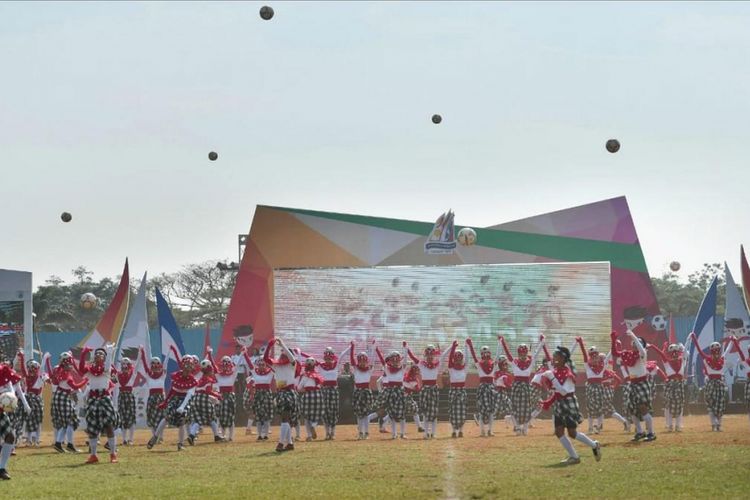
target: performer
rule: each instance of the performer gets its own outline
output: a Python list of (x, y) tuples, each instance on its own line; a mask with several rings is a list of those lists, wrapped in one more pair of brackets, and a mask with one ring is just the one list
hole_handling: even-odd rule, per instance
[[(222, 430), (222, 435), (229, 441), (233, 441), (235, 428), (236, 405), (235, 388), (235, 382), (238, 374), (237, 367), (230, 356), (223, 356), (221, 362), (215, 375), (221, 396), (221, 398), (218, 409), (218, 415), (219, 425)], [(215, 366), (211, 351), (207, 356), (214, 367)]]
[[(11, 480), (6, 468), (9, 460), (15, 448), (16, 437), (13, 430), (9, 415), (0, 408), (0, 443), (2, 443), (2, 448), (0, 451), (0, 480)], [(0, 393), (10, 392), (15, 393), (22, 403), (22, 407), (27, 414), (31, 414), (31, 409), (20, 384), (22, 377), (14, 371), (10, 364), (5, 362), (4, 355), (0, 363)]]
[(405, 341), (404, 346), (407, 350), (407, 354), (413, 362), (418, 364), (422, 381), (422, 388), (420, 392), (419, 405), (421, 411), (424, 418), (423, 424), (425, 433), (424, 438), (431, 439), (435, 437), (437, 429), (438, 415), (439, 390), (437, 384), (440, 368), (443, 363), (448, 356), (449, 350), (447, 350), (441, 355), (438, 348), (432, 345), (425, 346), (423, 359), (418, 358), (409, 348)]
[(458, 343), (455, 339), (451, 346), (448, 356), (448, 362), (450, 386), (449, 395), (450, 406), (449, 409), (449, 418), (452, 428), (451, 438), (463, 438), (463, 428), (466, 418), (466, 403), (467, 397), (465, 387), (465, 381), (467, 373), (467, 369), (463, 352), (457, 349)]
[[(255, 434), (253, 429), (254, 417), (253, 405), (255, 393), (255, 383), (251, 375), (248, 372), (245, 379), (245, 389), (243, 392), (243, 405), (248, 418), (247, 419), (245, 434), (250, 435)], [(260, 436), (258, 436), (260, 441)]]
[[(739, 340), (733, 337), (732, 341), (741, 359), (741, 363), (743, 363), (750, 369), (750, 346), (748, 346), (748, 357), (743, 352)], [(745, 390), (745, 400), (748, 417), (750, 420), (750, 378), (746, 381)], [(750, 371), (746, 373), (750, 375)]]
[[(496, 398), (494, 382), (495, 380), (494, 376), (495, 366), (493, 354), (488, 346), (482, 346), (480, 350), (481, 360), (477, 358), (471, 339), (469, 337), (466, 342), (479, 375), (479, 384), (476, 395), (476, 403), (478, 414), (476, 420), (479, 421), (481, 437), (490, 436), (494, 435), (493, 430), (494, 416), (496, 404), (495, 399)], [(487, 429), (485, 432), (485, 425)]]
[[(291, 431), (291, 418), (298, 413), (297, 400), (295, 393), (295, 380), (300, 373), (299, 365), (294, 354), (280, 338), (272, 339), (262, 358), (268, 365), (273, 366), (278, 391), (276, 397), (276, 407), (281, 419), (281, 426), (278, 443), (276, 448), (276, 452), (290, 451), (294, 450), (294, 446)], [(280, 347), (281, 352), (277, 358), (271, 358), (271, 347), (274, 343)], [(256, 377), (256, 390), (257, 392), (259, 381)], [(259, 395), (256, 391), (256, 400)]]
[(168, 424), (178, 428), (178, 440), (177, 451), (183, 451), (186, 431), (185, 427), (191, 399), (195, 392), (198, 383), (193, 374), (194, 369), (192, 356), (188, 355), (180, 356), (174, 345), (170, 345), (170, 349), (179, 366), (178, 370), (171, 375), (171, 385), (170, 390), (165, 399), (157, 408), (165, 410), (165, 415), (158, 425), (155, 433), (147, 443), (147, 449), (152, 449), (157, 443), (158, 437), (163, 435), (163, 431)]
[(317, 439), (317, 432), (316, 428), (323, 415), (323, 402), (321, 390), (323, 379), (316, 369), (317, 361), (311, 357), (306, 359), (303, 370), (299, 378), (297, 385), (297, 389), (301, 391), (300, 406), (300, 414), (305, 420), (305, 425), (308, 442)]
[(147, 402), (147, 424), (152, 432), (152, 437), (156, 436), (158, 440), (162, 439), (162, 435), (157, 435), (157, 429), (160, 422), (164, 417), (164, 410), (159, 407), (164, 400), (164, 390), (166, 378), (166, 374), (160, 357), (155, 356), (151, 358), (150, 363), (147, 363), (144, 347), (141, 345), (139, 348), (141, 363), (136, 365), (145, 377), (149, 392), (149, 396)]
[(569, 455), (562, 463), (569, 465), (580, 463), (580, 459), (571, 442), (565, 434), (566, 429), (570, 438), (576, 439), (591, 447), (596, 461), (600, 461), (602, 456), (599, 442), (592, 440), (583, 433), (577, 430), (577, 426), (583, 421), (575, 393), (575, 377), (572, 367), (570, 349), (558, 346), (553, 355), (554, 370), (546, 371), (544, 375), (554, 388), (554, 394), (548, 399), (543, 402), (543, 408), (548, 409), (553, 406), (555, 434)]
[(398, 422), (400, 429), (400, 435), (403, 439), (405, 435), (405, 403), (403, 387), (403, 380), (405, 368), (401, 354), (394, 350), (384, 357), (376, 345), (376, 353), (381, 363), (384, 367), (384, 375), (383, 390), (379, 395), (378, 404), (391, 419), (391, 431), (392, 439), (397, 439), (396, 424)]
[(82, 375), (89, 374), (89, 386), (85, 414), (87, 426), (86, 431), (89, 437), (90, 455), (85, 464), (98, 464), (97, 447), (99, 435), (103, 433), (107, 436), (110, 454), (110, 463), (118, 463), (116, 443), (114, 432), (117, 422), (117, 415), (111, 400), (110, 379), (112, 366), (113, 354), (115, 346), (108, 343), (104, 348), (98, 348), (94, 350), (94, 359), (92, 363), (87, 363), (86, 358), (92, 349), (85, 346), (81, 353), (78, 370)]
[(730, 340), (723, 354), (720, 342), (712, 342), (709, 347), (710, 355), (706, 355), (700, 347), (695, 333), (691, 332), (689, 336), (693, 343), (696, 351), (702, 358), (704, 367), (704, 373), (708, 376), (704, 390), (704, 396), (712, 426), (712, 431), (717, 432), (721, 432), (721, 425), (727, 402), (726, 401), (727, 389), (724, 377), (724, 373), (726, 369), (725, 363), (725, 359), (731, 350), (734, 343)]
[[(588, 433), (600, 434), (603, 418), (604, 417), (603, 410), (605, 397), (605, 390), (603, 385), (605, 366), (604, 359), (601, 355), (596, 347), (592, 346), (587, 350), (582, 337), (577, 336), (576, 340), (582, 352), (586, 373), (586, 400), (588, 420)], [(594, 425), (594, 419), (598, 421)]]
[(323, 402), (323, 420), (326, 430), (326, 440), (331, 440), (335, 439), (335, 431), (340, 415), (340, 397), (338, 385), (339, 367), (339, 360), (344, 358), (351, 348), (350, 346), (337, 356), (332, 348), (328, 347), (324, 350), (322, 363), (318, 363), (319, 373), (323, 380), (321, 391), (321, 395)]
[(121, 366), (119, 372), (113, 365), (112, 369), (116, 376), (117, 383), (119, 386), (119, 392), (117, 404), (120, 427), (122, 431), (123, 439), (123, 445), (133, 445), (136, 419), (136, 408), (135, 399), (132, 391), (138, 374), (138, 372), (129, 358), (123, 357), (121, 361)]
[(200, 362), (201, 377), (198, 381), (193, 399), (190, 406), (192, 419), (187, 440), (189, 445), (194, 446), (198, 431), (201, 426), (209, 426), (212, 430), (214, 438), (214, 442), (222, 442), (226, 439), (220, 435), (218, 427), (218, 421), (216, 413), (216, 408), (217, 402), (222, 400), (222, 395), (214, 390), (217, 380), (215, 374), (218, 370), (211, 357), (212, 347), (207, 347), (207, 358)]
[[(405, 412), (410, 411), (417, 426), (419, 432), (423, 432), (420, 420), (418, 401), (421, 388), (421, 381), (419, 365), (411, 362), (404, 375), (403, 382), (405, 397)], [(408, 438), (404, 432), (403, 439)]]
[(252, 410), (254, 414), (257, 428), (258, 441), (268, 440), (268, 436), (270, 428), (270, 423), (273, 417), (273, 411), (275, 404), (274, 396), (271, 391), (271, 387), (274, 377), (274, 372), (264, 358), (260, 357), (254, 360), (244, 350), (244, 358), (250, 370), (248, 391), (252, 391)]
[[(621, 376), (620, 383), (622, 391), (622, 403), (621, 414), (626, 419), (626, 423), (624, 425), (626, 433), (630, 433), (631, 429), (632, 416), (629, 408), (630, 392), (630, 383), (628, 370), (620, 358), (615, 358), (610, 350), (609, 355), (611, 359), (611, 362), (615, 371), (619, 370)], [(618, 349), (621, 349), (621, 343), (618, 339), (616, 342)]]
[[(26, 387), (26, 398), (31, 411), (27, 413), (24, 410), (24, 419), (27, 436), (27, 443), (32, 446), (38, 447), (40, 444), (40, 433), (44, 410), (44, 406), (41, 394), (44, 384), (49, 382), (49, 378), (46, 373), (41, 373), (41, 364), (34, 360), (25, 361), (23, 350), (19, 350), (18, 355), (21, 371), (21, 375), (25, 381)], [(41, 360), (43, 365), (48, 363), (50, 354), (45, 352)], [(19, 411), (24, 408), (22, 407), (15, 411)]]
[(685, 372), (687, 364), (683, 358), (679, 344), (672, 344), (667, 347), (666, 353), (654, 345), (649, 345), (662, 359), (667, 380), (665, 390), (665, 411), (667, 431), (682, 432), (682, 421), (685, 404)]
[[(45, 365), (50, 376), (50, 380), (53, 387), (53, 393), (51, 405), (51, 411), (52, 423), (55, 430), (55, 440), (54, 449), (59, 453), (71, 452), (78, 453), (73, 443), (73, 435), (78, 426), (79, 422), (75, 404), (71, 396), (72, 391), (77, 391), (86, 386), (88, 380), (84, 378), (78, 382), (74, 381), (73, 374), (75, 369), (72, 354), (64, 351), (60, 356), (60, 362), (53, 370), (50, 364), (50, 360), (48, 357)], [(62, 447), (67, 437), (67, 448)]]
[(357, 354), (355, 363), (354, 350), (354, 341), (350, 341), (350, 362), (354, 379), (354, 388), (352, 398), (352, 409), (358, 424), (358, 440), (369, 439), (369, 423), (368, 414), (373, 405), (374, 400), (370, 385), (373, 370), (373, 366), (369, 364), (369, 356), (367, 352), (363, 351)]
[[(621, 359), (628, 372), (630, 384), (629, 399), (629, 410), (636, 428), (636, 433), (632, 441), (638, 441), (642, 439), (647, 442), (656, 440), (656, 436), (654, 432), (650, 391), (648, 383), (648, 373), (646, 367), (646, 340), (636, 337), (632, 331), (628, 329), (627, 334), (631, 340), (632, 350), (621, 350), (616, 343), (618, 333), (612, 332), (611, 336), (613, 357)], [(642, 420), (646, 422), (647, 431), (644, 435), (641, 425)]]
[[(552, 369), (552, 359), (545, 342), (542, 342), (542, 348), (544, 355), (544, 357), (539, 367), (533, 376), (530, 382), (532, 389), (532, 402), (541, 400), (543, 392), (551, 391), (551, 386), (545, 377), (543, 377), (543, 373)], [(529, 425), (530, 427), (534, 427), (533, 423), (538, 416), (542, 411), (541, 403), (538, 403), (531, 414)]]
[(507, 358), (512, 365), (514, 379), (511, 391), (511, 400), (513, 407), (514, 423), (517, 427), (515, 430), (517, 435), (526, 435), (528, 432), (528, 426), (533, 408), (531, 399), (533, 392), (530, 385), (531, 373), (537, 356), (542, 344), (543, 336), (540, 336), (540, 342), (537, 346), (532, 356), (528, 356), (529, 350), (527, 344), (520, 344), (517, 349), (518, 357), (514, 359), (503, 336), (498, 336)]
[[(234, 364), (237, 375), (235, 381), (234, 389), (236, 406), (235, 413), (235, 423), (244, 416), (248, 419), (249, 423), (248, 428), (252, 431), (252, 415), (250, 415), (251, 408), (251, 404), (245, 404), (248, 380), (250, 369), (244, 358), (244, 347), (239, 343), (235, 343), (235, 353), (231, 356), (231, 360)], [(259, 357), (256, 350), (255, 358)], [(245, 413), (241, 412), (240, 406)]]
[(510, 398), (510, 391), (512, 386), (513, 378), (507, 358), (503, 355), (499, 355), (497, 361), (497, 369), (494, 375), (494, 385), (496, 390), (495, 409), (496, 416), (503, 419), (512, 413), (512, 406)]

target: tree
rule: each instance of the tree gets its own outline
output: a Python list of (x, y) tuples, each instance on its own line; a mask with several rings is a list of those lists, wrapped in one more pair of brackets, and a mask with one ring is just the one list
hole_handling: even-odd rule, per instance
[(666, 315), (672, 314), (676, 316), (693, 316), (697, 314), (704, 296), (714, 277), (717, 277), (717, 315), (724, 315), (726, 291), (723, 265), (716, 263), (710, 264), (706, 263), (700, 270), (690, 274), (687, 283), (678, 282), (677, 275), (668, 271), (658, 278), (652, 278), (652, 283), (661, 312)]

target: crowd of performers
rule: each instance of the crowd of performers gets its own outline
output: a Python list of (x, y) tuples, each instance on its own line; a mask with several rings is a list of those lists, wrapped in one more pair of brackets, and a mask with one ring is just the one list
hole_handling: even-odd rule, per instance
[[(0, 412), (0, 479), (10, 479), (6, 466), (22, 436), (29, 446), (40, 446), (40, 430), (44, 411), (41, 393), (44, 384), (52, 385), (51, 413), (56, 453), (79, 452), (72, 440), (79, 424), (75, 398), (85, 401), (85, 431), (88, 437), (88, 464), (98, 462), (99, 439), (104, 437), (110, 463), (118, 462), (116, 430), (122, 445), (133, 445), (136, 416), (133, 388), (138, 374), (144, 376), (149, 391), (146, 422), (152, 433), (146, 447), (150, 449), (162, 442), (164, 429), (169, 425), (178, 428), (177, 450), (194, 444), (201, 428), (210, 428), (215, 442), (234, 440), (237, 396), (251, 416), (245, 433), (257, 433), (257, 441), (268, 441), (272, 419), (277, 415), (281, 422), (275, 451), (292, 451), (304, 421), (307, 441), (316, 440), (318, 424), (324, 425), (326, 441), (336, 439), (340, 397), (338, 383), (343, 359), (350, 363), (353, 380), (352, 409), (357, 421), (357, 440), (369, 439), (371, 420), (380, 420), (382, 433), (390, 422), (390, 439), (406, 439), (407, 414), (411, 415), (424, 439), (436, 438), (438, 415), (438, 377), (447, 370), (449, 382), (449, 418), (452, 438), (462, 438), (467, 417), (466, 381), (469, 361), (476, 367), (479, 377), (474, 418), (483, 437), (493, 436), (497, 418), (511, 420), (515, 434), (524, 436), (541, 411), (552, 411), (555, 434), (568, 454), (564, 462), (571, 464), (581, 461), (569, 437), (591, 448), (597, 461), (601, 458), (600, 444), (587, 435), (601, 433), (605, 417), (616, 418), (628, 433), (635, 426), (634, 442), (656, 440), (652, 410), (657, 375), (665, 381), (665, 411), (667, 431), (681, 432), (685, 401), (686, 368), (685, 347), (678, 343), (657, 348), (627, 331), (626, 349), (613, 331), (610, 349), (605, 353), (592, 346), (587, 348), (579, 336), (569, 348), (560, 345), (550, 354), (543, 335), (532, 352), (526, 344), (517, 345), (515, 356), (501, 335), (495, 353), (486, 345), (477, 353), (471, 339), (465, 339), (466, 353), (455, 340), (447, 350), (427, 345), (420, 358), (404, 341), (401, 349), (385, 353), (373, 342), (357, 354), (353, 340), (342, 353), (326, 347), (320, 360), (298, 349), (290, 349), (281, 338), (274, 338), (262, 355), (239, 351), (234, 357), (224, 356), (217, 366), (209, 347), (203, 361), (192, 355), (180, 355), (172, 348), (180, 368), (170, 376), (170, 390), (165, 394), (167, 375), (160, 357), (147, 358), (142, 346), (137, 360), (123, 358), (116, 369), (113, 362), (114, 345), (96, 349), (90, 362), (87, 347), (76, 361), (70, 352), (64, 352), (54, 367), (47, 353), (40, 362), (25, 359), (21, 351), (14, 360), (0, 360), (0, 392), (16, 393), (20, 403), (15, 412)], [(734, 345), (745, 363), (750, 365), (750, 349), (747, 357), (733, 336), (724, 350), (719, 342), (711, 343), (706, 354), (699, 347), (694, 333), (689, 336), (702, 360), (707, 381), (704, 394), (713, 431), (720, 431), (726, 406), (725, 357)], [(575, 393), (576, 372), (570, 357), (580, 347), (584, 359), (588, 434), (577, 429), (584, 420)], [(377, 397), (370, 389), (377, 362), (382, 369)], [(614, 409), (614, 393), (619, 384), (623, 390), (622, 415)], [(238, 394), (236, 384), (239, 369), (248, 375)], [(647, 359), (647, 348), (657, 353), (662, 365)], [(750, 417), (750, 382), (745, 395)]]

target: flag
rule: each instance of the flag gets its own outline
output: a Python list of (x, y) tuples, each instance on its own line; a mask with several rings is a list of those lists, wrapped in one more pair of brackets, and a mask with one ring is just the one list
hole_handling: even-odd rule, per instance
[(125, 326), (120, 337), (120, 340), (116, 355), (117, 362), (123, 357), (128, 357), (134, 361), (137, 359), (139, 346), (143, 345), (147, 358), (151, 358), (151, 352), (149, 336), (146, 296), (147, 273), (144, 274), (134, 301), (129, 309)]
[(121, 332), (124, 324), (128, 309), (130, 292), (129, 285), (129, 272), (127, 257), (119, 285), (111, 302), (93, 330), (81, 340), (78, 347), (88, 347), (95, 349), (103, 346), (108, 343), (117, 344)]
[(181, 357), (185, 352), (181, 334), (173, 315), (167, 303), (158, 289), (155, 289), (158, 322), (161, 339), (161, 347), (163, 362), (167, 371), (166, 386), (167, 391), (171, 386), (171, 374), (178, 370), (178, 359), (174, 359), (170, 346), (174, 346)]
[(672, 316), (670, 313), (669, 322), (669, 336), (668, 341), (670, 345), (673, 344), (678, 344), (676, 336), (674, 321)]
[(747, 287), (750, 287), (750, 266), (749, 266), (745, 255), (743, 246), (741, 244), (741, 271), (743, 290), (746, 308), (750, 308), (750, 289)]
[[(729, 268), (725, 261), (726, 298), (723, 336), (726, 341), (732, 335), (736, 336), (738, 339), (743, 337), (750, 326), (750, 317), (744, 301), (735, 283)], [(733, 347), (726, 357), (725, 362), (729, 369), (727, 373), (727, 383), (730, 384), (733, 382), (735, 367), (740, 360), (739, 354)]]
[[(714, 277), (704, 297), (695, 320), (693, 331), (697, 337), (699, 348), (705, 351), (714, 340), (714, 321), (716, 314), (717, 288), (717, 277)], [(696, 385), (701, 388), (704, 384), (704, 377), (702, 367), (702, 360), (695, 349), (694, 345), (690, 342), (689, 347), (689, 354), (690, 364)]]
[(431, 232), (428, 236), (424, 246), (424, 250), (426, 254), (440, 255), (443, 254), (453, 254), (457, 244), (455, 239), (454, 218), (454, 213), (450, 209), (448, 212), (441, 214), (435, 223)]

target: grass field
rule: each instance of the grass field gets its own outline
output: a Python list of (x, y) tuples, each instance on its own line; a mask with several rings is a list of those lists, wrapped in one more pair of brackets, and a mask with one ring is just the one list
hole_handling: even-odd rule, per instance
[[(356, 442), (354, 426), (340, 426), (336, 442), (298, 442), (295, 451), (279, 454), (274, 452), (277, 427), (268, 441), (260, 443), (240, 429), (235, 442), (214, 444), (206, 433), (195, 446), (176, 452), (176, 430), (167, 430), (164, 443), (149, 451), (144, 445), (120, 448), (120, 464), (109, 464), (107, 454), (101, 454), (102, 464), (83, 465), (86, 454), (57, 454), (48, 446), (36, 449), (20, 448), (7, 467), (13, 480), (0, 483), (0, 491), (5, 498), (219, 498), (494, 498), (564, 497), (643, 498), (663, 497), (702, 498), (748, 498), (750, 494), (750, 424), (746, 415), (725, 416), (724, 433), (711, 433), (707, 417), (688, 417), (685, 431), (679, 434), (663, 432), (664, 419), (657, 419), (658, 440), (652, 443), (632, 443), (615, 420), (607, 420), (604, 432), (597, 437), (603, 445), (603, 461), (596, 463), (589, 449), (575, 441), (583, 463), (573, 466), (558, 466), (565, 453), (551, 433), (550, 420), (538, 421), (528, 437), (516, 437), (501, 422), (493, 438), (481, 438), (473, 421), (467, 422), (465, 439), (451, 439), (448, 424), (441, 424), (438, 440), (424, 441), (411, 424), (409, 440), (390, 441), (390, 434), (379, 434), (373, 424), (374, 439)], [(146, 443), (146, 431), (136, 433), (136, 442)], [(83, 433), (78, 433), (78, 446), (85, 449)], [(50, 444), (51, 434), (45, 434), (43, 443)]]

